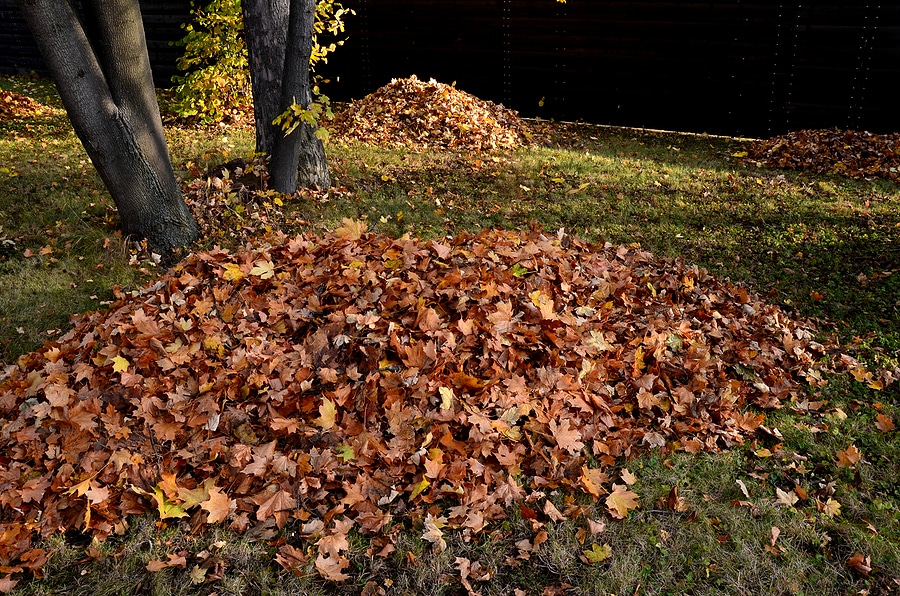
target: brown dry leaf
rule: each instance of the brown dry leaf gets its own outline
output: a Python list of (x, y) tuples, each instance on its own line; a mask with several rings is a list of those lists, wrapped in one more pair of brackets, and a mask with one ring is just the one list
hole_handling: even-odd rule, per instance
[(19, 582), (19, 580), (14, 580), (10, 574), (0, 578), (0, 593), (8, 593), (12, 591)]
[(146, 568), (149, 572), (154, 573), (166, 568), (174, 567), (185, 568), (187, 563), (186, 559), (183, 555), (173, 554), (168, 554), (168, 561), (156, 560), (152, 560), (147, 563)]
[(876, 420), (875, 425), (877, 429), (883, 433), (889, 432), (895, 428), (895, 424), (892, 418), (879, 412), (876, 416)]
[(861, 553), (856, 553), (849, 558), (847, 564), (852, 569), (865, 577), (869, 577), (869, 575), (873, 569), (871, 562), (871, 558)]
[(581, 440), (582, 436), (580, 432), (577, 428), (572, 428), (570, 420), (564, 419), (557, 424), (556, 420), (551, 420), (549, 424), (550, 431), (560, 448), (566, 450), (569, 454), (573, 455), (581, 451), (585, 445)]
[(280, 547), (276, 556), (276, 560), (285, 570), (297, 573), (302, 575), (302, 568), (306, 565), (308, 558), (304, 551), (293, 546), (286, 544)]
[(350, 561), (346, 558), (342, 556), (326, 556), (320, 553), (315, 560), (315, 567), (323, 578), (330, 581), (339, 582), (347, 580), (351, 577), (343, 571), (350, 566)]

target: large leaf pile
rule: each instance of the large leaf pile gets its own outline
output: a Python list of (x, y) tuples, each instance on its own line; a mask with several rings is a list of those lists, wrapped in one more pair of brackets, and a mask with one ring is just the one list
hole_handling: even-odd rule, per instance
[[(563, 234), (488, 232), (435, 241), (368, 234), (363, 223), (347, 220), (333, 235), (302, 235), (271, 248), (237, 253), (219, 250), (192, 256), (161, 281), (116, 301), (108, 311), (82, 315), (68, 335), (25, 357), (0, 376), (0, 571), (39, 570), (48, 556), (36, 546), (37, 536), (77, 529), (99, 538), (124, 529), (126, 516), (155, 510), (162, 519), (188, 517), (195, 528), (216, 521), (266, 537), (293, 518), (302, 521), (302, 536), (316, 536), (318, 570), (329, 579), (342, 579), (348, 563), (341, 553), (348, 527), (375, 536), (393, 519), (425, 519), (425, 538), (441, 544), (441, 526), (476, 533), (532, 491), (553, 488), (605, 497), (611, 515), (621, 517), (637, 504), (635, 493), (610, 484), (604, 468), (650, 446), (692, 452), (730, 447), (764, 420), (745, 406), (772, 408), (791, 397), (819, 347), (808, 330), (744, 289), (718, 281), (702, 270), (634, 248), (587, 244)], [(282, 559), (304, 558), (303, 550), (286, 547)], [(545, 511), (561, 516), (548, 500)]]
[(821, 130), (802, 130), (754, 143), (748, 152), (750, 158), (765, 166), (796, 169), (808, 169), (818, 173), (840, 174), (855, 178), (878, 177), (900, 182), (900, 133), (882, 135), (861, 131), (843, 131), (835, 129)]
[(329, 131), (341, 138), (350, 138), (381, 146), (405, 146), (413, 148), (444, 148), (480, 151), (516, 148), (527, 142), (531, 136), (525, 124), (514, 111), (488, 101), (482, 100), (448, 85), (431, 80), (425, 83), (413, 76), (405, 79), (396, 79), (362, 99), (355, 101), (336, 115), (333, 123), (329, 125)]
[(40, 103), (29, 97), (17, 93), (0, 90), (0, 121), (7, 121), (17, 119), (33, 118), (39, 116), (54, 113), (53, 109)]

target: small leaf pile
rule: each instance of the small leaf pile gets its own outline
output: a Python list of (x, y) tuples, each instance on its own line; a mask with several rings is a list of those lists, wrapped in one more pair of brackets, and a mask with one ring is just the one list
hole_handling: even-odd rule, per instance
[[(638, 496), (603, 472), (618, 459), (651, 447), (694, 452), (732, 446), (761, 424), (764, 416), (744, 411), (749, 404), (771, 409), (791, 397), (822, 346), (811, 341), (811, 331), (740, 287), (720, 282), (702, 270), (634, 248), (586, 244), (562, 233), (488, 231), (435, 242), (367, 233), (363, 222), (346, 220), (332, 235), (301, 235), (273, 247), (235, 253), (219, 249), (191, 256), (160, 281), (119, 299), (107, 311), (79, 316), (72, 331), (0, 373), (0, 559), (4, 573), (41, 569), (48, 554), (36, 546), (38, 536), (76, 529), (98, 538), (124, 530), (126, 516), (153, 510), (163, 519), (188, 519), (194, 528), (215, 522), (268, 537), (293, 518), (301, 521), (302, 536), (318, 536), (316, 566), (326, 579), (343, 579), (349, 562), (341, 553), (350, 527), (390, 544), (382, 529), (411, 518), (425, 523), (425, 538), (439, 548), (443, 527), (476, 533), (534, 491), (555, 488), (604, 498), (612, 517), (626, 517)], [(302, 550), (291, 547), (279, 553), (286, 565), (305, 558)], [(543, 510), (552, 520), (564, 517), (548, 500)]]
[(31, 118), (52, 113), (53, 109), (40, 103), (29, 97), (17, 93), (0, 90), (0, 121), (10, 121), (16, 119), (24, 119)]
[(818, 173), (845, 175), (852, 178), (877, 177), (900, 182), (900, 133), (882, 135), (861, 131), (822, 130), (802, 130), (754, 143), (748, 151), (749, 158), (765, 166), (796, 169), (808, 169)]
[(482, 100), (448, 85), (431, 80), (426, 83), (413, 76), (405, 79), (397, 79), (362, 99), (353, 102), (335, 116), (334, 122), (327, 127), (337, 138), (354, 139), (381, 146), (404, 146), (412, 148), (437, 148), (479, 151), (516, 148), (528, 142), (531, 136), (525, 124), (516, 112), (488, 101)]

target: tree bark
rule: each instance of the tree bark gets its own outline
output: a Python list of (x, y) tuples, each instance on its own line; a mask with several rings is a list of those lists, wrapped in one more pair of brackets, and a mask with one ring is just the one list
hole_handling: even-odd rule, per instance
[(279, 129), (271, 123), (280, 113), (282, 75), (284, 71), (285, 53), (290, 6), (290, 0), (242, 0), (245, 38), (248, 51), (256, 127), (256, 152), (270, 156), (274, 148), (276, 138), (281, 134)]
[(138, 0), (85, 0), (84, 5), (91, 27), (89, 36), (69, 0), (19, 0), (19, 5), (52, 74), (73, 127), (113, 198), (119, 213), (124, 234), (146, 238), (153, 249), (168, 254), (174, 248), (187, 245), (198, 237), (198, 228), (184, 201), (172, 168), (154, 88)]
[(257, 151), (271, 155), (270, 168), (270, 186), (277, 191), (289, 194), (294, 192), (298, 186), (328, 188), (331, 184), (323, 142), (315, 135), (315, 128), (303, 123), (287, 136), (271, 121), (296, 102), (307, 109), (312, 102), (309, 68), (316, 4), (315, 0), (244, 0), (242, 4), (245, 18), (245, 30), (250, 61), (257, 129)]

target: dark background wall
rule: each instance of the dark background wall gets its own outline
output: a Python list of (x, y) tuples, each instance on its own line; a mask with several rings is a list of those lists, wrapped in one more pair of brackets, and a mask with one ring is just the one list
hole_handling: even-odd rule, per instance
[[(159, 1), (141, 0), (140, 4), (155, 83), (159, 86), (169, 87), (173, 75), (177, 74), (176, 61), (183, 49), (169, 44), (181, 39), (185, 34), (180, 25), (191, 20), (189, 0), (167, 0)], [(0, 72), (8, 74), (26, 74), (32, 72), (44, 75), (49, 74), (24, 20), (16, 7), (16, 0), (0, 0)]]
[(880, 132), (900, 131), (900, 4), (862, 5), (845, 2), (762, 3), (754, 2), (620, 2), (570, 0), (564, 5), (551, 0), (345, 0), (358, 14), (348, 20), (349, 41), (332, 58), (328, 72), (341, 77), (335, 95), (362, 96), (393, 78), (412, 74), (449, 83), (455, 80), (459, 88), (518, 109), (523, 115), (699, 132), (768, 136), (801, 128), (860, 128)]
[[(333, 82), (324, 89), (334, 100), (362, 97), (396, 77), (435, 78), (486, 99), (504, 103), (526, 115), (600, 123), (736, 135), (769, 136), (802, 128), (849, 128), (883, 132), (900, 131), (898, 92), (900, 77), (900, 3), (874, 5), (843, 2), (770, 3), (744, 2), (612, 2), (593, 0), (570, 0), (564, 5), (551, 0), (343, 0), (358, 13), (347, 19), (348, 40), (321, 70)], [(168, 82), (179, 50), (167, 44), (183, 35), (177, 24), (188, 19), (188, 1), (142, 2), (158, 85)], [(39, 60), (22, 23), (16, 25), (15, 0), (0, 0), (0, 71), (36, 69)]]

